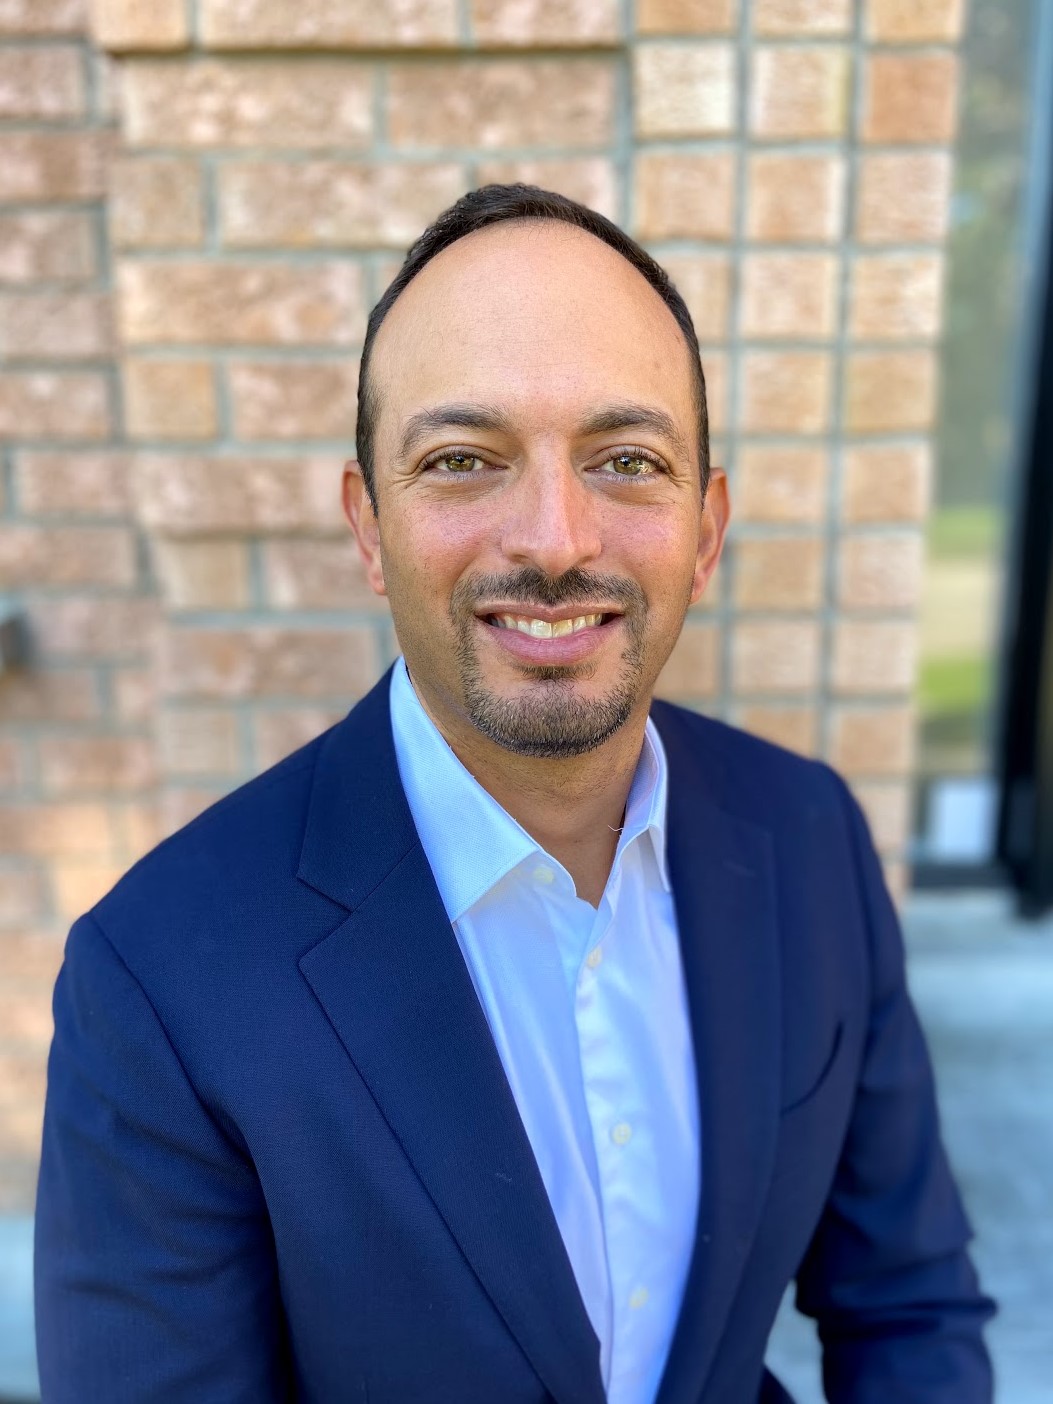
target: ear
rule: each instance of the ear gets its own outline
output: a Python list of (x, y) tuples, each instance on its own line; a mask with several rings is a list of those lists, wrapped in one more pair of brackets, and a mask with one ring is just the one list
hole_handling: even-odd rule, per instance
[(356, 459), (345, 462), (342, 483), (342, 500), (344, 512), (355, 538), (364, 566), (369, 585), (379, 595), (386, 595), (381, 554), (379, 526), (375, 510), (366, 486), (361, 466)]
[(704, 591), (720, 559), (730, 516), (730, 504), (726, 473), (721, 468), (712, 469), (700, 524), (699, 543), (690, 604), (696, 603)]

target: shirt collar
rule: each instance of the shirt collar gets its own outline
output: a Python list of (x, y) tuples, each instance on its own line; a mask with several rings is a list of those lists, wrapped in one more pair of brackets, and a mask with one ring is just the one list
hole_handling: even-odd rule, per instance
[[(390, 711), (398, 769), (417, 831), (451, 923), (455, 921), (519, 863), (544, 853), (540, 846), (475, 779), (457, 757), (425, 711), (411, 683), (403, 657), (393, 667), (390, 688)], [(652, 722), (648, 720), (641, 756), (629, 791), (623, 828), (616, 853), (616, 866), (627, 846), (644, 833), (648, 834), (664, 888), (670, 890), (666, 859), (667, 762), (661, 740)]]

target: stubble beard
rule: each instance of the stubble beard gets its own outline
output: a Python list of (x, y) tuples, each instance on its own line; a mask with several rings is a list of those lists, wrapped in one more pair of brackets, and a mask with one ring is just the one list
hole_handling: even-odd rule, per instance
[[(451, 598), (450, 611), (457, 637), (456, 658), (464, 703), (469, 718), (479, 731), (511, 753), (534, 758), (570, 758), (598, 749), (627, 722), (642, 698), (647, 602), (639, 586), (618, 577), (590, 574), (575, 568), (554, 579), (531, 567), (507, 576), (488, 576), (460, 582)], [(597, 671), (592, 663), (557, 666), (521, 666), (524, 680), (532, 685), (524, 697), (508, 698), (497, 695), (486, 686), (478, 657), (475, 608), (480, 600), (496, 598), (528, 608), (532, 603), (550, 607), (603, 602), (619, 605), (629, 639), (621, 655), (622, 671), (617, 682), (604, 696), (583, 701), (575, 684), (590, 681)]]

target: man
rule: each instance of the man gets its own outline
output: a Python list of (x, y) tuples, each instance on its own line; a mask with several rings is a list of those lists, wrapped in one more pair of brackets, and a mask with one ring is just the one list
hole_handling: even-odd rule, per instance
[(752, 1404), (789, 1398), (763, 1366), (766, 1338), (787, 1282), (820, 1325), (828, 1398), (848, 1404), (977, 1404), (991, 1397), (981, 1326), (989, 1312), (965, 1253), (968, 1229), (941, 1149), (928, 1060), (904, 985), (900, 938), (862, 817), (831, 771), (651, 698), (657, 677), (720, 555), (728, 513), (725, 476), (709, 469), (705, 390), (691, 318), (658, 266), (607, 221), (560, 197), (523, 187), (492, 187), (465, 197), (424, 234), (371, 319), (360, 372), (359, 460), (345, 474), (345, 507), (374, 590), (388, 595), (403, 660), (341, 724), (164, 843), (73, 929), (58, 986), (38, 1209), (38, 1341), (44, 1400), (507, 1404)]

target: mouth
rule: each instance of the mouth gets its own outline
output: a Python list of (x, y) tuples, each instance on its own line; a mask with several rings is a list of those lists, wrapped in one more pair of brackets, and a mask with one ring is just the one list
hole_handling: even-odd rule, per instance
[(586, 629), (597, 627), (618, 617), (614, 614), (597, 611), (554, 619), (548, 619), (537, 616), (505, 612), (482, 615), (484, 622), (497, 629), (512, 630), (536, 639), (557, 638), (579, 633)]

